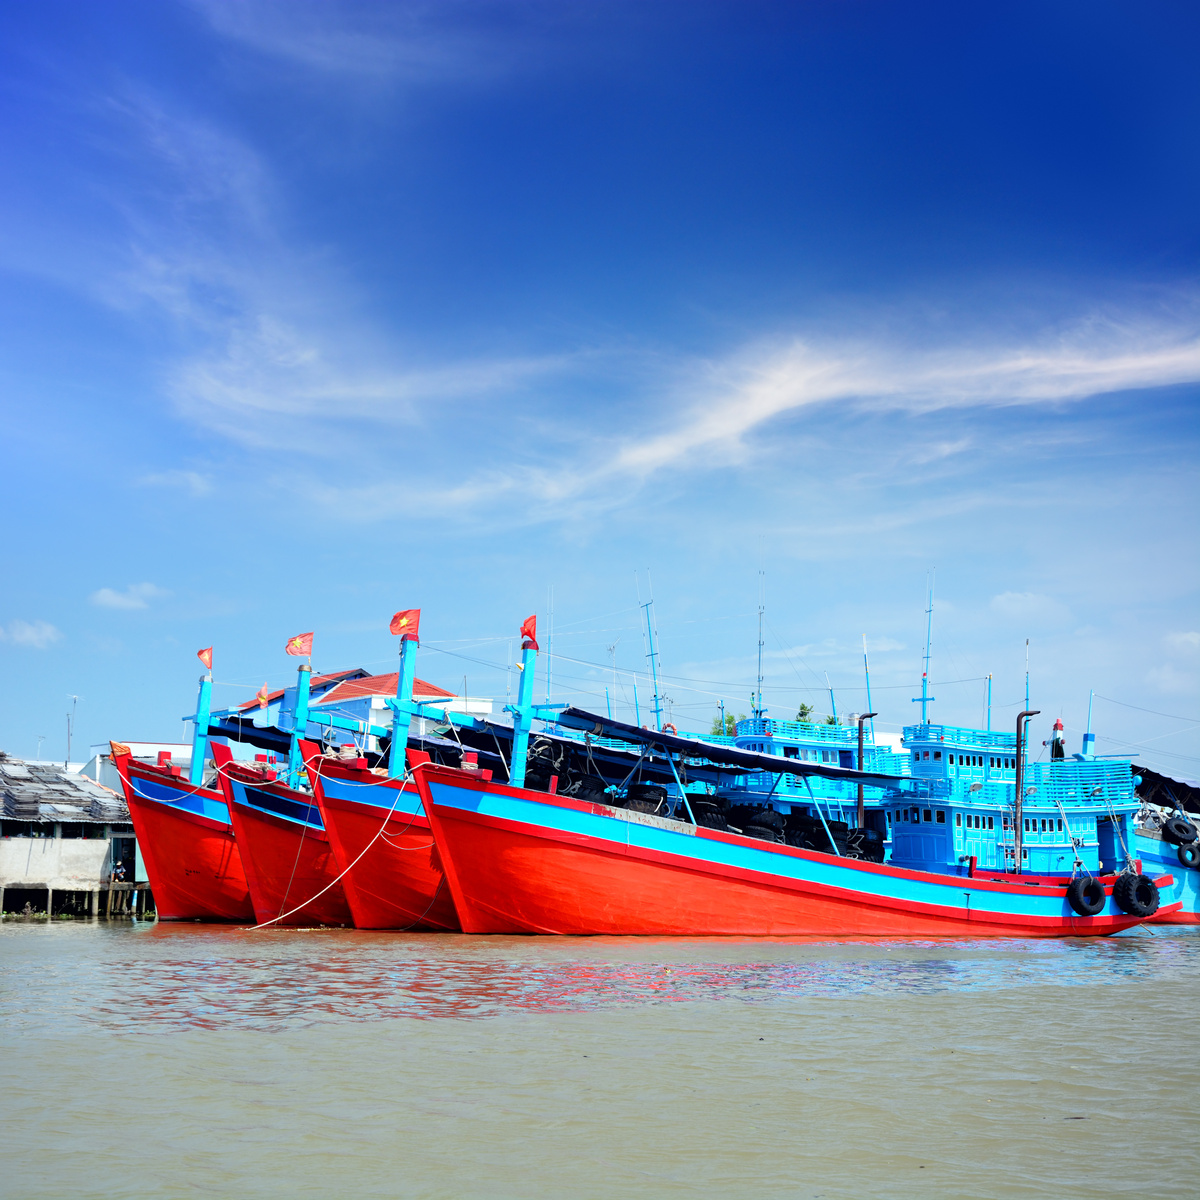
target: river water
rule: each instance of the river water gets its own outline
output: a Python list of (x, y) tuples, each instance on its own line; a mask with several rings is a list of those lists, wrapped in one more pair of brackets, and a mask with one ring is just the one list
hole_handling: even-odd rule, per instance
[(0, 926), (0, 1080), (5, 1147), (0, 1194), (15, 1197), (631, 1197), (1193, 1197), (1200, 1194), (1200, 1067), (1193, 1014), (1200, 999), (1200, 936), (1156, 931), (1096, 941), (912, 942), (483, 938), (342, 931), (250, 930), (146, 923), (8, 923)]

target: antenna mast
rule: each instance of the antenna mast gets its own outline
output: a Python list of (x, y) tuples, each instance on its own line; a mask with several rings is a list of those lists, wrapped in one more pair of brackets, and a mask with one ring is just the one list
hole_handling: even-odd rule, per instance
[[(873, 713), (873, 706), (871, 700), (869, 673), (869, 667), (866, 638), (864, 632), (863, 637), (864, 668), (866, 683), (867, 710)], [(871, 729), (872, 743), (875, 739), (875, 734), (873, 720), (873, 716), (871, 719)]]
[(656, 626), (653, 611), (652, 579), (648, 568), (648, 584), (649, 600), (641, 605), (645, 615), (647, 634), (647, 656), (650, 665), (653, 690), (653, 707), (656, 731), (662, 732), (662, 698), (660, 694), (657, 674), (658, 656), (656, 645)]
[(931, 651), (931, 640), (934, 587), (935, 576), (930, 579), (928, 592), (927, 625), (927, 634), (924, 658), (924, 669), (922, 674), (921, 693), (920, 698), (913, 698), (913, 702), (919, 702), (921, 706), (921, 725), (927, 724), (927, 709), (928, 703), (937, 699), (928, 694), (928, 679)]
[(765, 608), (765, 571), (761, 568), (758, 573), (759, 581), (758, 626), (757, 661), (757, 701), (753, 711), (755, 719), (761, 719), (764, 711), (762, 703), (763, 667), (763, 627)]

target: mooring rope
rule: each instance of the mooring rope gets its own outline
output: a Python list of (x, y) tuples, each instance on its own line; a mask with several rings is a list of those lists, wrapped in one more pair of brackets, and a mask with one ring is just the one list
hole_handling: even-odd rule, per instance
[(413, 773), (411, 767), (400, 780), (400, 787), (396, 788), (396, 796), (379, 829), (361, 853), (343, 871), (321, 890), (293, 909), (268, 921), (259, 923), (249, 928), (255, 930), (268, 927), (303, 909), (328, 891), (343, 879), (382, 836), (408, 781)]

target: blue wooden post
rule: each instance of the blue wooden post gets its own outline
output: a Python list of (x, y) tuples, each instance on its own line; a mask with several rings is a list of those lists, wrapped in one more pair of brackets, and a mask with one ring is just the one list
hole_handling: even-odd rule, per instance
[(193, 721), (194, 726), (191, 763), (189, 770), (189, 781), (194, 785), (199, 785), (203, 782), (204, 766), (208, 744), (208, 734), (211, 706), (211, 690), (212, 684), (211, 673), (201, 677), (197, 708)]
[(510, 771), (510, 784), (515, 787), (524, 787), (529, 734), (533, 717), (533, 690), (537, 651), (530, 645), (523, 649), (517, 704), (510, 707), (513, 714), (514, 735)]
[(393, 708), (392, 734), (388, 767), (389, 777), (401, 778), (406, 770), (406, 751), (411, 720), (415, 710), (412, 701), (418, 643), (415, 639), (405, 638), (401, 644), (396, 703)]
[(303, 760), (299, 741), (307, 736), (308, 714), (311, 679), (311, 665), (301, 664), (298, 670), (298, 678), (295, 704), (292, 715), (292, 727), (288, 766), (288, 785), (293, 788), (298, 787)]

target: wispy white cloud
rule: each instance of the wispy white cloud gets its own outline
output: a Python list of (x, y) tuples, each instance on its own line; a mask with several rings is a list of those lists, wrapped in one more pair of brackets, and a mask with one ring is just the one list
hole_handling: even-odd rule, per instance
[(1200, 652), (1200, 632), (1194, 631), (1169, 633), (1164, 640), (1169, 648), (1184, 653), (1193, 653)]
[(101, 607), (123, 610), (139, 610), (146, 609), (151, 601), (169, 596), (170, 592), (151, 583), (145, 582), (130, 585), (123, 591), (105, 587), (96, 590), (90, 597), (92, 603)]
[(6, 625), (0, 625), (0, 642), (9, 642), (15, 645), (36, 649), (45, 649), (63, 638), (61, 632), (52, 624), (43, 620), (29, 621), (14, 619)]
[[(403, 2), (385, 4), (331, 4), (310, 0), (193, 0), (194, 7), (203, 15), (214, 32), (250, 50), (303, 69), (354, 84), (394, 83), (398, 84), (481, 83), (507, 72), (529, 56), (530, 46), (542, 40), (535, 23), (522, 18), (536, 14), (539, 6), (532, 4), (514, 10), (460, 0), (439, 0), (438, 4)], [(554, 12), (554, 23), (561, 23), (564, 15)]]
[(191, 470), (173, 469), (164, 472), (154, 473), (143, 476), (139, 481), (143, 486), (173, 488), (185, 491), (197, 498), (210, 494), (213, 489), (213, 482), (210, 476)]

